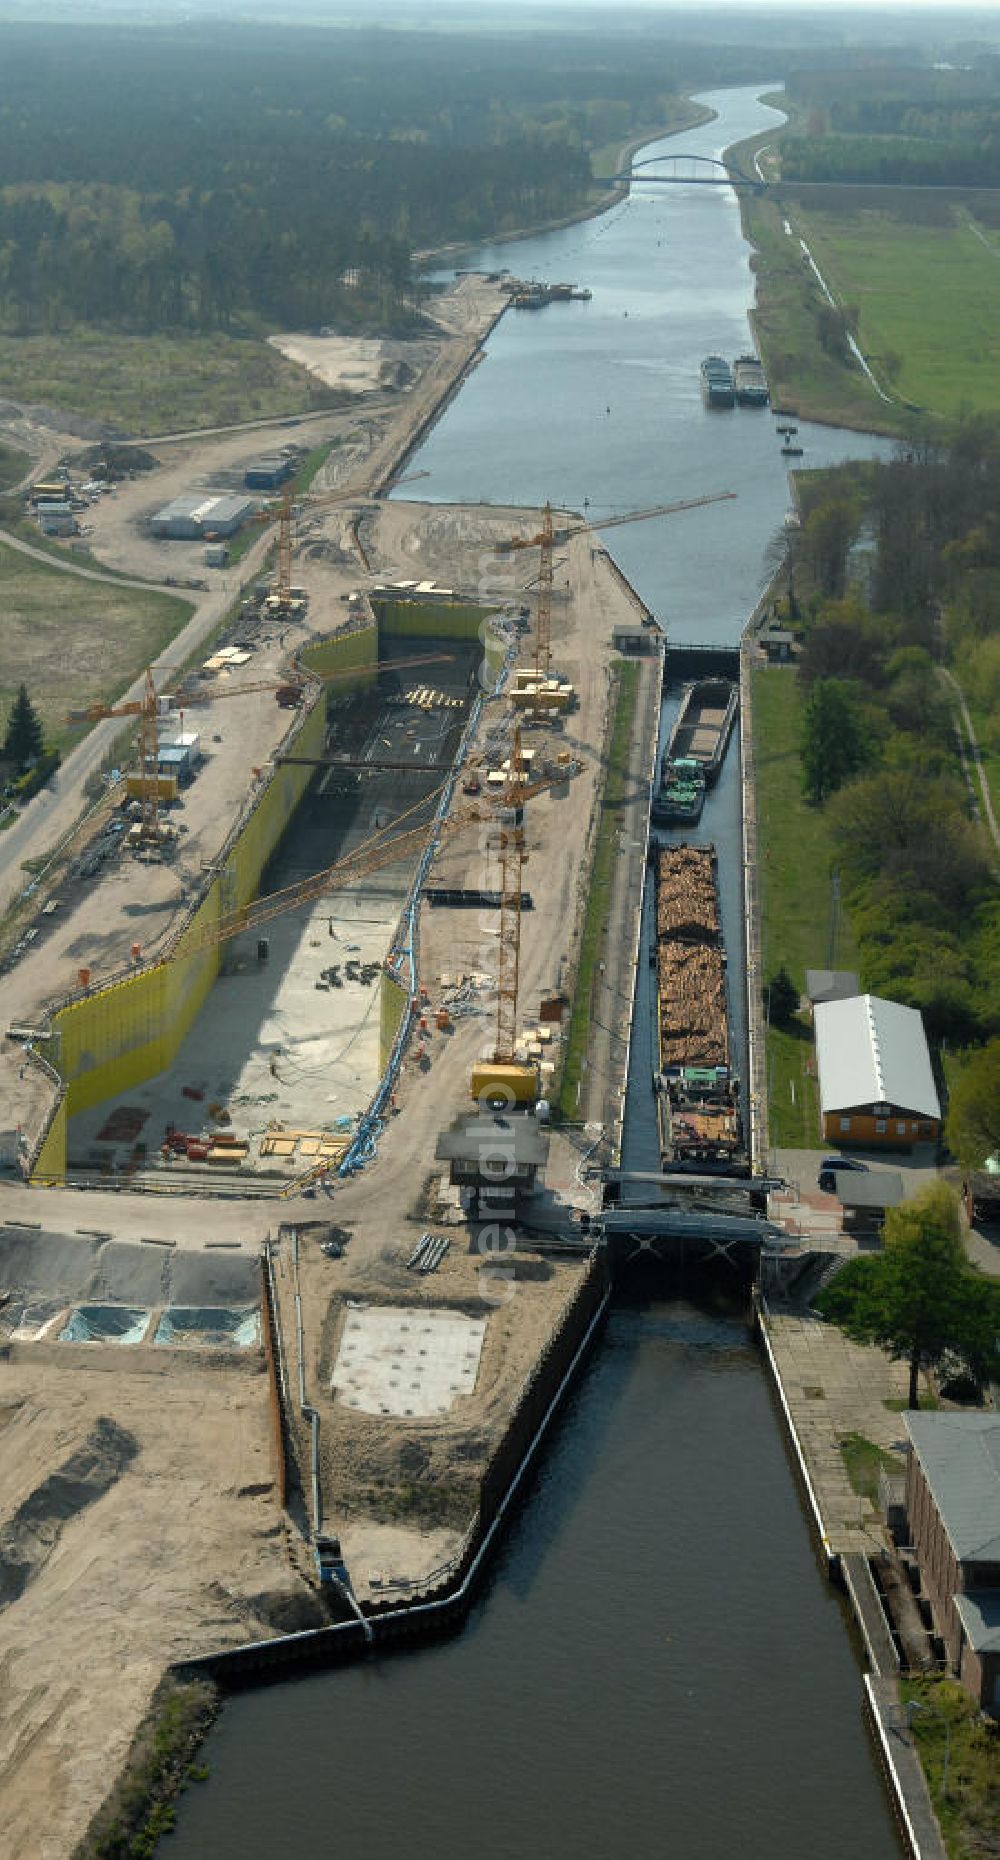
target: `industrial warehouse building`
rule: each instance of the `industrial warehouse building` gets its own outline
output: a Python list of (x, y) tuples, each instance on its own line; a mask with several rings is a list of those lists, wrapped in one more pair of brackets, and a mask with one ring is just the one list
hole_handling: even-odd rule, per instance
[(942, 1116), (921, 1016), (917, 1010), (868, 994), (818, 1002), (813, 1010), (823, 1138), (827, 1141), (901, 1149), (938, 1138)]
[(923, 1586), (930, 1600), (935, 1624), (946, 1646), (949, 1660), (966, 1690), (981, 1708), (1000, 1717), (1000, 1417), (994, 1412), (906, 1414), (910, 1442), (906, 1478), (905, 1507), (909, 1539), (915, 1551)]
[(279, 488), (292, 475), (294, 464), (293, 459), (283, 454), (261, 456), (251, 461), (246, 468), (244, 475), (244, 484), (247, 489), (268, 491)]
[(255, 500), (244, 496), (213, 492), (201, 492), (177, 497), (154, 514), (151, 520), (152, 533), (158, 537), (173, 540), (198, 540), (204, 537), (230, 537), (255, 514), (257, 507)]

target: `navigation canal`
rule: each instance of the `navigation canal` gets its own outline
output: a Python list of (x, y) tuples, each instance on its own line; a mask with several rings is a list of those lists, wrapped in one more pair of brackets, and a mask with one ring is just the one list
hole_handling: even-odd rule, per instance
[[(536, 1485), (462, 1637), (443, 1646), (269, 1688), (231, 1701), (205, 1747), (212, 1780), (183, 1797), (171, 1850), (178, 1859), (262, 1860), (328, 1845), (347, 1860), (394, 1860), (398, 1852), (453, 1857), (672, 1855), (709, 1860), (738, 1851), (748, 1860), (893, 1859), (900, 1851), (863, 1721), (859, 1670), (839, 1601), (818, 1570), (762, 1366), (739, 1312), (638, 1294), (620, 1300), (596, 1357), (562, 1417)], [(638, 190), (610, 214), (562, 232), (471, 254), (466, 263), (589, 285), (593, 301), (505, 317), (483, 362), (419, 453), (421, 498), (588, 505), (595, 516), (730, 488), (739, 501), (611, 532), (614, 555), (675, 639), (735, 641), (761, 587), (768, 541), (780, 527), (790, 497), (770, 414), (707, 414), (699, 396), (698, 361), (709, 349), (732, 355), (747, 347), (752, 281), (735, 201), (725, 192), (683, 187)], [(679, 139), (683, 149), (710, 155), (779, 119), (746, 89), (707, 96), (718, 120)], [(729, 766), (707, 816), (724, 868), (738, 853), (736, 786)], [(880, 442), (802, 426), (805, 466), (874, 453)], [(632, 1119), (632, 1164), (643, 1167), (643, 1128)], [(637, 1043), (650, 1015), (639, 1004)]]

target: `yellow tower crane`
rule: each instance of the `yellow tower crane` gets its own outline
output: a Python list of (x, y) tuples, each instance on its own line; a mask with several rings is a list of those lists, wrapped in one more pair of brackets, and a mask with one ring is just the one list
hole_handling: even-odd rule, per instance
[(514, 536), (508, 546), (515, 550), (538, 547), (540, 552), (537, 586), (534, 674), (536, 684), (549, 677), (551, 666), (551, 618), (555, 543), (564, 544), (574, 536), (588, 530), (600, 530), (673, 514), (735, 498), (736, 492), (719, 492), (631, 512), (592, 522), (583, 521), (555, 530), (550, 501), (545, 503), (541, 530), (533, 536)]
[(521, 931), (522, 885), (525, 856), (523, 813), (526, 786), (519, 728), (515, 733), (507, 785), (502, 801), (497, 830), (497, 848), (499, 859), (500, 924), (499, 928), (496, 1033), (493, 1063), (506, 1066), (514, 1063), (516, 1047)]
[[(194, 941), (185, 942), (184, 956), (221, 944), (238, 935), (255, 932), (288, 911), (342, 889), (359, 878), (367, 877), (402, 859), (416, 854), (424, 849), (431, 829), (426, 822), (407, 828), (404, 823), (414, 814), (438, 799), (441, 789), (422, 798), (390, 824), (374, 833), (350, 853), (312, 876), (223, 915), (214, 926), (206, 926)], [(439, 839), (447, 839), (483, 818), (481, 805), (472, 804), (447, 815), (438, 828)], [(520, 786), (520, 804), (568, 778), (566, 769)], [(501, 804), (501, 814), (506, 809), (513, 785), (509, 782)], [(523, 825), (513, 830), (520, 833), (523, 850)]]
[[(219, 699), (240, 696), (263, 690), (274, 690), (279, 702), (286, 706), (301, 703), (306, 677), (295, 667), (284, 677), (210, 687), (196, 687), (157, 694), (152, 668), (146, 670), (142, 697), (112, 705), (97, 702), (67, 714), (68, 723), (93, 723), (113, 718), (139, 718), (138, 777), (140, 811), (140, 840), (145, 844), (157, 842), (161, 836), (159, 813), (162, 792), (160, 770), (160, 716), (166, 712), (210, 704)], [(395, 662), (393, 670), (450, 660), (450, 653), (418, 654)], [(324, 685), (358, 677), (358, 667), (323, 676)], [(320, 762), (323, 758), (300, 758)]]

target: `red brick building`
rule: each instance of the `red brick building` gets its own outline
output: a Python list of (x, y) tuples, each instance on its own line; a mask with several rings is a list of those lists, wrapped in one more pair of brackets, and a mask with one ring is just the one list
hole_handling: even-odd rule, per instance
[(906, 1418), (910, 1439), (906, 1480), (906, 1507), (910, 1541), (916, 1554), (925, 1591), (952, 1667), (979, 1707), (1000, 1718), (1000, 1414), (978, 1413), (908, 1414)]

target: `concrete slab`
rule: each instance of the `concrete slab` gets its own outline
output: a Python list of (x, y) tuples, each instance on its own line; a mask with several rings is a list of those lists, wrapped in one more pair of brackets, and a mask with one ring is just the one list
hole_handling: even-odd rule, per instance
[(474, 1392), (486, 1329), (486, 1319), (472, 1319), (457, 1311), (410, 1308), (372, 1307), (349, 1311), (331, 1382), (332, 1393), (349, 1406), (373, 1414), (414, 1416), (446, 1413), (459, 1397)]
[[(386, 955), (406, 890), (408, 874), (381, 873), (378, 888), (356, 886), (275, 920), (267, 928), (268, 958), (257, 960), (257, 937), (236, 939), (226, 966), (172, 1068), (128, 1092), (128, 1104), (148, 1114), (141, 1134), (153, 1163), (169, 1127), (199, 1137), (221, 1130), (250, 1142), (245, 1169), (298, 1175), (316, 1155), (302, 1156), (297, 1136), (287, 1154), (260, 1154), (269, 1127), (285, 1126), (286, 1131), (342, 1133), (348, 1140), (358, 1114), (366, 1107), (379, 1077), (379, 978), (367, 982), (343, 980), (344, 963), (380, 964)], [(75, 1167), (121, 1171), (132, 1156), (133, 1142), (101, 1139), (99, 1133), (113, 1128), (113, 1100), (70, 1120), (69, 1154)], [(175, 1174), (195, 1168), (182, 1156), (165, 1167)], [(322, 974), (339, 963), (342, 985), (334, 986)], [(229, 1112), (226, 1123), (211, 1115), (212, 1105)]]

